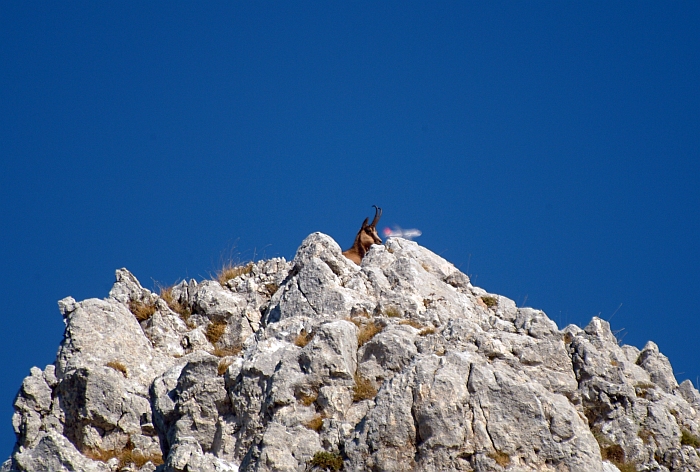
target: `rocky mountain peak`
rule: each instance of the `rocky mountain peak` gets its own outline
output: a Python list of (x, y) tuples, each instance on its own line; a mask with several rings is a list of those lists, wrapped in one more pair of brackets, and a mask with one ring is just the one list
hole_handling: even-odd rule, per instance
[(472, 285), (468, 277), (442, 258), (413, 242), (396, 238), (372, 247), (359, 266), (344, 257), (334, 239), (316, 232), (305, 238), (291, 263), (281, 258), (259, 261), (240, 268), (229, 280), (184, 281), (157, 294), (146, 290), (127, 269), (120, 269), (107, 299), (76, 301), (69, 297), (58, 302), (67, 326), (54, 365), (32, 369), (16, 396), (13, 423), (18, 443), (1, 471), (301, 471), (310, 470), (443, 471), (700, 471), (700, 394), (688, 380), (678, 385), (668, 360), (651, 341), (641, 351), (633, 346), (620, 346), (606, 321), (594, 317), (584, 329), (570, 324), (562, 330), (540, 310), (517, 307), (513, 301)]

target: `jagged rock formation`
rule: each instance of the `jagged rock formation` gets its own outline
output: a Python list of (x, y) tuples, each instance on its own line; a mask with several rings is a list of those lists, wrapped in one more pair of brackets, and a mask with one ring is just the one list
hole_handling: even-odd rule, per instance
[(595, 317), (584, 329), (571, 325), (561, 330), (540, 310), (517, 307), (513, 301), (477, 288), (454, 266), (416, 243), (394, 238), (372, 248), (359, 267), (342, 256), (340, 247), (329, 237), (316, 232), (304, 240), (292, 263), (278, 258), (251, 264), (223, 286), (217, 281), (183, 282), (158, 296), (145, 289), (126, 269), (117, 270), (117, 280), (106, 300), (62, 300), (58, 303), (67, 325), (54, 365), (31, 369), (16, 398), (13, 424), (18, 437), (14, 452), (1, 471), (278, 471), (335, 470), (420, 471), (700, 471), (700, 394), (688, 380), (678, 386), (668, 360), (651, 341), (642, 350), (618, 344), (607, 323)]

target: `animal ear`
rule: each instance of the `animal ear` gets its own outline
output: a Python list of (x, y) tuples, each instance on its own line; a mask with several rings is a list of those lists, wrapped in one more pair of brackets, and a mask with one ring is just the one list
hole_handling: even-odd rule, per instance
[(370, 219), (366, 218), (365, 218), (364, 222), (362, 224), (361, 228), (364, 228), (368, 226), (368, 220)]

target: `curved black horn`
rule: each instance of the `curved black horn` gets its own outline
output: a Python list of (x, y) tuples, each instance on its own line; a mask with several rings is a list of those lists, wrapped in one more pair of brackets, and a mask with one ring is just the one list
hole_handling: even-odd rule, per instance
[(373, 227), (375, 227), (381, 217), (382, 213), (382, 209), (378, 207), (375, 205), (372, 206), (375, 208), (375, 216), (370, 226)]

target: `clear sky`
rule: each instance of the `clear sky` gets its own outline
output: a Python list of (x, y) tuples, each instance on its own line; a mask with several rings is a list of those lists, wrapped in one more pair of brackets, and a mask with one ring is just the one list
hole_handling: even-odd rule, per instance
[(208, 2), (205, 6), (174, 2), (7, 2), (0, 4), (0, 284), (3, 330), (0, 400), (0, 457), (9, 456), (14, 440), (10, 419), (14, 395), (31, 367), (52, 363), (65, 328), (55, 302), (69, 294), (77, 299), (106, 297), (119, 267), (129, 268), (146, 287), (208, 277), (231, 255), (241, 260), (282, 256), (290, 260), (304, 237), (315, 231), (325, 232), (346, 249), (374, 203), (385, 209), (380, 228), (395, 224), (424, 231), (417, 241), (469, 273), (474, 284), (545, 312), (562, 328), (572, 322), (584, 327), (595, 314), (610, 320), (619, 340), (640, 347), (652, 339), (670, 359), (679, 380), (700, 378), (700, 270), (700, 2), (487, 2), (300, 2)]

